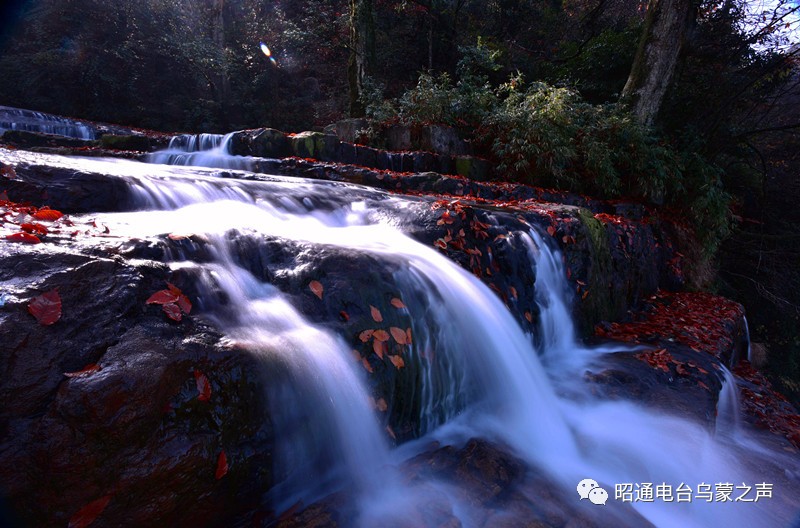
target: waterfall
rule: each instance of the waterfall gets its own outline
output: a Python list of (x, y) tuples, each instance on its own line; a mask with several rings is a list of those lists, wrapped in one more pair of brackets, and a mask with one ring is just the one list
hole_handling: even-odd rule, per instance
[[(200, 298), (219, 329), (234, 342), (276, 368), (281, 377), (266, 388), (266, 398), (282, 437), (276, 446), (276, 474), (282, 480), (271, 498), (279, 508), (299, 498), (316, 498), (347, 482), (361, 499), (355, 526), (382, 525), (387, 518), (403, 519), (403, 508), (420, 500), (427, 491), (396, 477), (394, 469), (432, 440), (452, 445), (477, 436), (509, 447), (530, 466), (546, 473), (554, 487), (574, 499), (576, 509), (585, 505), (574, 495), (577, 482), (594, 478), (615, 499), (615, 483), (679, 484), (763, 482), (763, 459), (757, 450), (741, 451), (727, 434), (715, 435), (701, 425), (626, 401), (598, 399), (582, 378), (585, 371), (596, 368), (611, 351), (586, 348), (576, 337), (570, 314), (568, 288), (560, 256), (536, 230), (517, 231), (508, 236), (520, 237), (536, 270), (536, 297), (540, 315), (538, 340), (525, 333), (496, 295), (485, 284), (434, 249), (411, 239), (402, 229), (397, 212), (420, 203), (418, 198), (405, 198), (354, 186), (276, 178), (266, 182), (215, 178), (212, 171), (81, 159), (86, 171), (97, 167), (127, 180), (143, 207), (159, 210), (92, 215), (118, 236), (142, 237), (176, 233), (204, 233), (214, 251), (212, 262), (185, 262), (175, 254), (171, 266), (195, 268), (203, 291), (222, 290), (236, 311)], [(390, 450), (370, 406), (364, 371), (352, 360), (341, 338), (302, 317), (286, 295), (236, 264), (226, 233), (241, 229), (257, 238), (265, 236), (367, 254), (395, 271), (395, 286), (407, 305), (415, 338), (407, 360), (419, 372), (421, 440)], [(780, 526), (786, 513), (771, 511), (772, 503), (653, 503), (630, 503), (637, 512), (657, 526)], [(425, 482), (442, 493), (463, 526), (473, 526), (469, 505), (451, 488), (459, 483)], [(728, 378), (720, 396), (719, 415), (735, 417), (735, 382)], [(436, 361), (426, 360), (426, 345), (436, 346)], [(221, 149), (229, 140), (207, 140)], [(600, 518), (605, 512), (599, 505), (592, 512)]]
[(174, 136), (170, 141), (167, 149), (149, 154), (146, 159), (149, 163), (172, 165), (195, 166), (241, 170), (252, 170), (253, 165), (252, 158), (230, 155), (230, 143), (234, 135), (232, 132), (226, 135), (212, 134), (180, 135)]
[(81, 122), (45, 113), (21, 109), (0, 106), (0, 132), (7, 130), (16, 130), (50, 134), (86, 140), (96, 139), (98, 134), (94, 128)]

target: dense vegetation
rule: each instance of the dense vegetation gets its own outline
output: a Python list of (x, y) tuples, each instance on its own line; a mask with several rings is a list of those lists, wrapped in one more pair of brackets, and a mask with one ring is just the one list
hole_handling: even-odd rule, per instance
[[(695, 228), (709, 259), (722, 255), (714, 287), (746, 304), (756, 340), (770, 343), (770, 365), (790, 391), (800, 388), (800, 252), (800, 219), (795, 211), (800, 189), (795, 181), (798, 168), (797, 46), (787, 40), (797, 29), (797, 7), (782, 1), (756, 13), (742, 0), (701, 1), (688, 30), (676, 70), (653, 127), (641, 125), (621, 98), (646, 20), (640, 5), (616, 0), (502, 0), (487, 3), (467, 0), (282, 0), (271, 2), (256, 0), (119, 0), (41, 0), (16, 3), (18, 10), (5, 13), (0, 56), (0, 103), (72, 116), (170, 131), (222, 131), (267, 125), (289, 131), (320, 128), (357, 110), (373, 118), (373, 130), (398, 121), (411, 124), (444, 123), (456, 127), (481, 155), (493, 159), (509, 179), (608, 197), (628, 197), (659, 205)], [(351, 76), (355, 50), (361, 50), (359, 78)], [(258, 47), (262, 41), (271, 48), (276, 63), (269, 62)], [(357, 84), (359, 91), (354, 106), (350, 96)]]

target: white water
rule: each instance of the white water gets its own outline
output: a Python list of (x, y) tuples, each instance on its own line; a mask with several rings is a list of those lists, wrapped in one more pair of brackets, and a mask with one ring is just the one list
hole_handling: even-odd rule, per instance
[(252, 170), (252, 158), (230, 155), (230, 144), (233, 134), (231, 133), (226, 135), (213, 134), (179, 135), (172, 138), (167, 149), (147, 155), (147, 161), (151, 163), (172, 165), (195, 166), (241, 170)]
[(0, 134), (6, 130), (17, 130), (50, 134), (86, 140), (96, 139), (97, 134), (93, 127), (73, 120), (39, 112), (8, 107), (0, 106)]
[[(548, 473), (580, 507), (575, 489), (577, 481), (590, 477), (600, 482), (614, 500), (614, 483), (708, 483), (725, 482), (755, 484), (771, 477), (742, 466), (743, 453), (723, 435), (716, 436), (699, 425), (622, 401), (593, 401), (580, 377), (602, 355), (578, 344), (568, 309), (567, 289), (559, 255), (549, 249), (535, 232), (518, 233), (537, 262), (537, 300), (540, 304), (543, 350), (538, 352), (499, 299), (485, 285), (434, 250), (408, 238), (387, 219), (378, 222), (359, 198), (331, 212), (305, 210), (309, 205), (288, 194), (287, 184), (229, 181), (216, 185), (199, 176), (151, 167), (153, 175), (128, 177), (147, 205), (174, 210), (104, 215), (98, 220), (111, 226), (114, 233), (141, 237), (173, 232), (209, 234), (219, 257), (206, 269), (208, 284), (222, 289), (246, 309), (218, 316), (218, 325), (254, 353), (269, 356), (283, 351), (289, 374), (286, 383), (271, 394), (274, 413), (291, 406), (277, 400), (282, 393), (290, 403), (311, 386), (309, 408), (278, 421), (290, 438), (278, 447), (285, 465), (276, 469), (287, 480), (274, 499), (281, 505), (290, 504), (295, 497), (313, 497), (326, 491), (329, 479), (356, 482), (356, 490), (366, 490), (356, 525), (381, 525), (381, 520), (400, 518), (430, 490), (404, 485), (384, 463), (398, 464), (431, 438), (453, 443), (477, 436), (512, 446), (517, 455)], [(429, 438), (390, 452), (369, 406), (358, 364), (347, 360), (349, 352), (338, 339), (302, 319), (280, 293), (232, 263), (222, 233), (245, 226), (248, 231), (364, 252), (402, 265), (396, 281), (403, 299), (423, 298), (426, 302), (407, 306), (413, 318), (416, 358), (422, 371), (424, 406), (422, 420)], [(657, 526), (786, 526), (786, 517), (776, 517), (767, 504), (673, 503), (635, 503), (634, 508)], [(330, 458), (343, 460), (321, 469), (302, 463), (302, 459), (321, 457), (316, 437), (291, 436), (298, 418), (319, 420), (319, 435), (337, 439), (326, 446)], [(450, 485), (430, 482), (465, 526), (473, 526), (476, 507), (464, 504)], [(735, 399), (720, 394), (719, 415), (736, 414), (734, 383), (724, 385)], [(438, 361), (421, 361), (425, 344), (435, 344)], [(269, 203), (251, 191), (260, 186)], [(593, 511), (600, 521), (605, 513), (599, 505)], [(560, 396), (583, 392), (581, 399)]]

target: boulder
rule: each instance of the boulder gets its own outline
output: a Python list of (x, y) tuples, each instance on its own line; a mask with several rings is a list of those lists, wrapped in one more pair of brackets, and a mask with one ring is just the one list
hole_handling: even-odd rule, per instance
[(293, 155), (303, 158), (311, 158), (323, 161), (336, 161), (338, 153), (339, 143), (337, 136), (329, 135), (319, 132), (305, 131), (289, 137), (291, 148)]

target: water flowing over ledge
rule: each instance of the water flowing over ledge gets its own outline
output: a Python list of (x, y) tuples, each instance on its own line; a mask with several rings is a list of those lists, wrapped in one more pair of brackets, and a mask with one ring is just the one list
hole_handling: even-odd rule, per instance
[[(737, 425), (735, 383), (726, 370), (710, 375), (722, 389), (712, 403), (716, 410), (717, 435), (702, 424), (621, 399), (601, 397), (586, 377), (642, 352), (622, 345), (586, 347), (577, 339), (570, 306), (574, 300), (561, 254), (551, 244), (544, 228), (500, 211), (452, 211), (463, 218), (452, 221), (426, 199), (396, 196), (356, 186), (268, 177), (253, 181), (204, 169), (163, 167), (118, 161), (65, 160), (42, 157), (38, 160), (102, 173), (120, 179), (128, 190), (126, 211), (73, 216), (72, 223), (106, 226), (112, 238), (79, 238), (73, 244), (94, 254), (113, 255), (138, 289), (144, 290), (166, 275), (191, 295), (198, 315), (219, 333), (226, 360), (255, 365), (254, 374), (242, 375), (262, 405), (261, 424), (250, 427), (258, 441), (243, 448), (223, 414), (212, 414), (211, 426), (195, 423), (208, 412), (181, 380), (181, 370), (223, 381), (222, 365), (196, 355), (170, 374), (179, 389), (160, 398), (170, 406), (159, 427), (177, 427), (185, 419), (189, 431), (219, 431), (231, 474), (217, 478), (221, 484), (245, 477), (236, 464), (250, 461), (244, 453), (270, 445), (271, 456), (260, 469), (270, 474), (265, 507), (279, 514), (301, 500), (340, 511), (342, 525), (390, 525), (412, 515), (431, 526), (434, 518), (468, 526), (490, 525), (498, 510), (520, 515), (509, 503), (470, 503), (461, 484), (434, 473), (409, 480), (402, 471), (430, 454), (431, 441), (466, 449), (476, 437), (497, 447), (554, 487), (549, 501), (601, 526), (642, 525), (646, 520), (658, 526), (786, 526), (797, 509), (793, 498), (781, 496), (762, 504), (653, 503), (593, 505), (574, 497), (577, 482), (592, 477), (612, 494), (617, 482), (754, 483), (773, 478), (790, 487), (797, 482), (779, 468), (798, 465)], [(101, 348), (99, 374), (64, 381), (55, 403), (127, 370), (123, 352), (137, 349), (123, 338)], [(514, 267), (517, 282), (489, 288), (491, 265)], [(480, 250), (458, 265), (434, 242), (450, 235), (444, 246)], [(540, 490), (519, 476), (514, 493), (535, 503)], [(191, 334), (175, 340), (178, 357), (202, 346)], [(217, 380), (210, 398), (227, 398), (244, 390)], [(126, 313), (140, 311), (150, 290), (132, 294)], [(25, 284), (16, 283), (10, 310), (30, 294)], [(165, 335), (187, 329), (161, 322), (149, 325)], [(489, 233), (492, 253), (472, 245)], [(121, 490), (135, 486), (135, 475), (113, 484)], [(425, 517), (432, 495), (440, 505), (435, 516)], [(516, 521), (543, 514), (531, 505)], [(127, 323), (120, 336), (130, 336), (139, 323)], [(478, 263), (484, 280), (465, 270)], [(458, 235), (461, 223), (473, 231)]]

